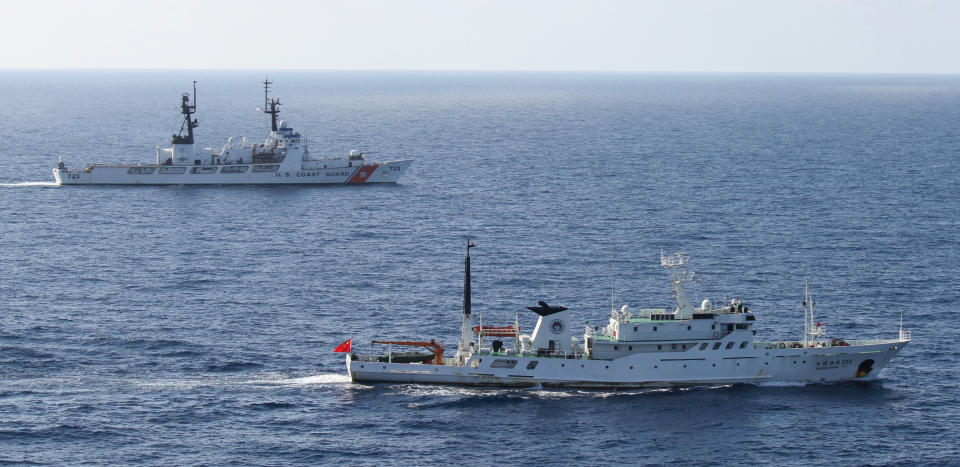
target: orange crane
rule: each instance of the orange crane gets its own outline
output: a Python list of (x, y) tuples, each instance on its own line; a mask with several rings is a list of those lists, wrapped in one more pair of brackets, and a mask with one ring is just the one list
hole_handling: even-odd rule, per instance
[(379, 344), (386, 344), (406, 346), (424, 347), (430, 350), (434, 353), (433, 364), (442, 365), (444, 348), (442, 343), (436, 342), (433, 338), (429, 342), (419, 341), (385, 341), (373, 340), (372, 343)]

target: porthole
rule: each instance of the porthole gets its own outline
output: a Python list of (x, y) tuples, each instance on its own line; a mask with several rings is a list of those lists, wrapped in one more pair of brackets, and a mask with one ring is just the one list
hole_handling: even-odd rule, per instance
[(685, 364), (684, 363), (683, 368), (686, 368), (688, 366)]
[(609, 366), (607, 365), (605, 365), (605, 369), (609, 369)]
[(655, 370), (657, 368), (659, 367), (656, 365), (654, 365)]
[(711, 365), (714, 367), (717, 365), (714, 363)]
[(628, 367), (632, 370), (634, 367), (632, 366)]

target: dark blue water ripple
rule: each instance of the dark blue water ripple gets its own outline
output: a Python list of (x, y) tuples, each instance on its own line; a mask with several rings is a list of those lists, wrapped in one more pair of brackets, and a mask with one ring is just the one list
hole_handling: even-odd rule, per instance
[[(956, 159), (960, 146), (960, 79), (948, 76), (842, 76), (285, 72), (270, 75), (284, 104), (282, 116), (308, 136), (312, 150), (332, 155), (362, 148), (374, 159), (418, 158), (400, 185), (364, 187), (51, 187), (51, 169), (59, 155), (69, 164), (150, 161), (154, 145), (165, 145), (177, 122), (175, 99), (196, 78), (201, 85), (199, 144), (219, 147), (229, 135), (261, 137), (268, 125), (256, 108), (262, 72), (70, 72), (0, 71), (0, 97), (7, 107), (0, 131), (4, 146), (0, 163), (0, 464), (441, 464), (873, 465), (958, 464), (957, 337), (954, 306), (960, 299), (960, 184)], [(610, 269), (616, 268), (615, 303), (639, 307), (670, 306), (673, 294), (658, 261), (659, 250), (691, 252), (702, 281), (693, 292), (697, 298), (740, 297), (758, 314), (761, 339), (796, 338), (801, 333), (803, 277), (812, 279), (821, 316), (834, 336), (895, 337), (901, 312), (915, 339), (875, 383), (814, 386), (771, 385), (631, 391), (514, 390), (350, 384), (334, 347), (351, 335), (362, 349), (373, 337), (457, 339), (463, 238), (475, 238), (474, 307), (489, 322), (511, 322), (518, 310), (523, 329), (534, 325), (523, 309), (541, 299), (570, 307), (579, 318), (600, 324), (610, 311)]]

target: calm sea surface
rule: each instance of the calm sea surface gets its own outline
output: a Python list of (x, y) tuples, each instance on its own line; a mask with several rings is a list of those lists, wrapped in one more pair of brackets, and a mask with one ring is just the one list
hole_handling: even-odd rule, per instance
[[(179, 128), (178, 96), (198, 80), (198, 144), (219, 147), (231, 136), (265, 137), (270, 120), (261, 112), (263, 72), (0, 71), (0, 386), (0, 463), (181, 465), (186, 464), (635, 464), (960, 464), (960, 381), (958, 360), (960, 281), (960, 77), (901, 76), (316, 72), (271, 72), (283, 119), (308, 136), (312, 151), (330, 155), (365, 149), (372, 159), (417, 158), (401, 183), (389, 186), (237, 187), (55, 187), (51, 170), (60, 155), (72, 167), (91, 162), (150, 162)], [(486, 322), (519, 320), (530, 331), (536, 316), (523, 310), (541, 300), (568, 306), (577, 318), (600, 325), (609, 317), (612, 270), (616, 306), (669, 307), (673, 298), (658, 252), (688, 251), (702, 280), (692, 291), (693, 299), (740, 297), (758, 316), (760, 339), (801, 337), (803, 277), (811, 277), (821, 319), (834, 337), (893, 338), (901, 316), (915, 338), (874, 383), (825, 386), (746, 386), (646, 391), (512, 390), (349, 384), (342, 357), (330, 351), (352, 334), (356, 350), (369, 351), (372, 338), (435, 338), (455, 346), (461, 301), (463, 243), (473, 236), (474, 309)]]

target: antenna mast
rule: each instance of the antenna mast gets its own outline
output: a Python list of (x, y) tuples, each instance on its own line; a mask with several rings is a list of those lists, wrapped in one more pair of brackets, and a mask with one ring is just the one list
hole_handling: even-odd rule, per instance
[(664, 256), (661, 249), (661, 265), (667, 268), (670, 272), (675, 298), (677, 305), (676, 314), (682, 319), (691, 315), (694, 308), (686, 291), (684, 284), (692, 282), (698, 282), (699, 280), (693, 270), (688, 267), (689, 259), (689, 254), (682, 252), (676, 253), (671, 256)]
[(268, 107), (268, 95), (269, 85), (272, 84), (272, 81), (269, 81), (267, 77), (265, 77), (265, 81), (263, 83), (265, 88), (265, 92), (264, 109), (265, 111)]
[(615, 279), (615, 262), (611, 262), (611, 271), (610, 275), (611, 281), (611, 311), (615, 311), (615, 297), (614, 299), (615, 285), (614, 281)]
[(825, 334), (824, 326), (816, 322), (815, 318), (814, 307), (815, 302), (812, 297), (812, 288), (809, 283), (809, 278), (804, 278), (805, 292), (803, 304), (804, 308), (804, 326), (803, 347), (806, 348), (815, 345), (818, 338)]

